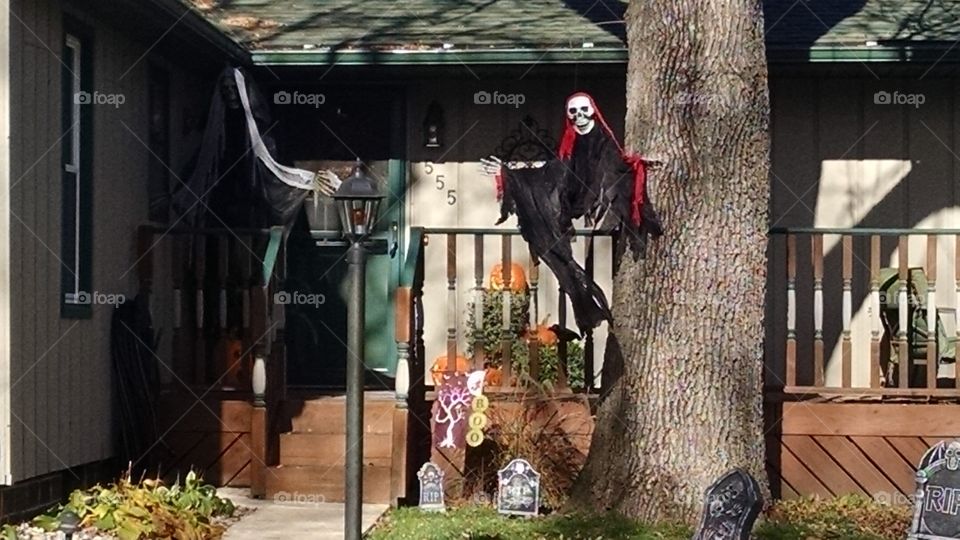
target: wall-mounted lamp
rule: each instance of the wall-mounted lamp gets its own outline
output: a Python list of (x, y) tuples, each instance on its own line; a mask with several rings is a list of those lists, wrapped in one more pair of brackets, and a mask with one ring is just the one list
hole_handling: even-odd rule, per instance
[(424, 146), (427, 148), (440, 148), (443, 144), (443, 134), (444, 122), (442, 109), (438, 102), (435, 100), (429, 104), (423, 123), (423, 128)]

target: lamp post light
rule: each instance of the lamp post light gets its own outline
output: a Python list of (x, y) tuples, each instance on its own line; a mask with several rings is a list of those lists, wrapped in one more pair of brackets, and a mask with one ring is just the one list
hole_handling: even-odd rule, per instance
[(360, 540), (362, 533), (362, 486), (364, 361), (365, 277), (365, 270), (367, 254), (364, 242), (373, 229), (383, 195), (379, 191), (376, 181), (366, 174), (366, 167), (358, 160), (352, 174), (345, 180), (333, 196), (339, 212), (343, 235), (350, 243), (347, 254), (349, 290), (346, 390), (345, 504), (345, 540)]

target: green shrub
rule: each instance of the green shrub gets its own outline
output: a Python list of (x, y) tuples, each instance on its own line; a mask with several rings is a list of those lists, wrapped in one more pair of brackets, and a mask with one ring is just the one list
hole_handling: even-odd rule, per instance
[[(66, 513), (71, 512), (79, 518), (81, 528), (94, 527), (100, 531), (114, 534), (122, 540), (158, 539), (203, 540), (220, 538), (226, 528), (214, 518), (233, 516), (235, 508), (231, 501), (217, 496), (215, 486), (203, 483), (192, 470), (182, 485), (178, 482), (168, 487), (158, 480), (146, 479), (139, 483), (133, 483), (128, 475), (108, 487), (97, 485), (91, 488), (72, 492), (66, 504), (58, 505), (33, 520), (32, 525), (48, 531), (57, 531)], [(8, 525), (2, 533), (8, 538), (16, 538), (15, 529)]]
[(762, 523), (755, 530), (757, 538), (768, 540), (814, 539), (875, 540), (902, 540), (908, 531), (911, 519), (911, 509), (907, 506), (894, 506), (877, 502), (870, 498), (857, 495), (847, 495), (829, 499), (823, 499), (811, 497), (792, 500), (777, 501), (767, 513)]
[[(487, 366), (500, 367), (503, 363), (502, 347), (503, 307), (503, 291), (483, 291), (482, 323), (477, 327), (475, 315), (475, 304), (471, 303), (467, 310), (467, 324), (466, 333), (468, 351), (474, 351), (478, 340), (482, 337), (484, 356)], [(512, 291), (508, 293), (510, 297), (510, 327), (507, 334), (511, 340), (511, 365), (514, 373), (528, 376), (530, 371), (530, 354), (527, 337), (530, 327), (530, 295), (528, 290), (521, 292)], [(576, 390), (584, 387), (584, 351), (580, 342), (572, 341), (567, 344), (567, 363), (568, 385)], [(559, 370), (559, 351), (556, 345), (541, 345), (539, 351), (539, 362), (540, 370), (536, 382), (555, 384)]]

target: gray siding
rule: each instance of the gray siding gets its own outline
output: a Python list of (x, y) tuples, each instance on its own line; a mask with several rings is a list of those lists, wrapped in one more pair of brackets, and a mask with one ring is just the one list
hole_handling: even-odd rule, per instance
[[(11, 3), (12, 85), (11, 242), (12, 336), (11, 357), (11, 428), (12, 472), (14, 481), (112, 456), (115, 425), (109, 334), (112, 307), (95, 305), (91, 319), (74, 320), (60, 318), (60, 277), (61, 125), (60, 98), (63, 4), (54, 0), (15, 0)], [(94, 90), (106, 93), (122, 93), (127, 99), (120, 107), (94, 105), (93, 205), (94, 209), (93, 291), (135, 296), (138, 276), (131, 268), (136, 258), (136, 226), (147, 221), (147, 67), (150, 60), (172, 66), (156, 56), (151, 43), (140, 41), (121, 28), (104, 25), (85, 13), (69, 13), (93, 29)], [(196, 97), (192, 74), (171, 69), (171, 127), (173, 170), (178, 172), (186, 156), (176, 150), (183, 136), (181, 111), (187, 110), (183, 95)], [(164, 326), (166, 312), (162, 304), (156, 315), (158, 326)]]

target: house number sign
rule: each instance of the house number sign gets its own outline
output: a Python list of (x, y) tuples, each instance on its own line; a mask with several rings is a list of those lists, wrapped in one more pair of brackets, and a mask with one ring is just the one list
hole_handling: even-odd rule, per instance
[(424, 162), (424, 174), (431, 178), (434, 182), (436, 190), (442, 192), (446, 191), (446, 203), (450, 206), (457, 204), (457, 192), (455, 188), (450, 188), (448, 187), (446, 175), (442, 174), (434, 174), (436, 171), (435, 164), (431, 162)]

